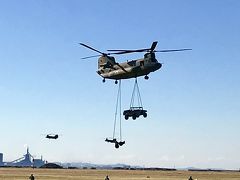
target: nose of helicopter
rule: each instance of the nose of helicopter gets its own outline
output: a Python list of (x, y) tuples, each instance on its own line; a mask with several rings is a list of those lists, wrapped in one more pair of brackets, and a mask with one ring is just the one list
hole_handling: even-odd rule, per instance
[(157, 71), (159, 69), (163, 66), (162, 65), (161, 63), (157, 63), (155, 66)]

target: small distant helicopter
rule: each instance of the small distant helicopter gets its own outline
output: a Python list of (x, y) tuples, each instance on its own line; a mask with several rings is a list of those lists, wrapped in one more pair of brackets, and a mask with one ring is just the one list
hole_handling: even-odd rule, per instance
[[(148, 74), (157, 70), (161, 68), (162, 64), (158, 62), (156, 58), (155, 57), (155, 52), (169, 52), (180, 51), (193, 50), (191, 49), (182, 49), (160, 50), (155, 50), (156, 47), (158, 42), (156, 41), (154, 42), (153, 42), (150, 48), (141, 49), (129, 50), (118, 49), (112, 50), (106, 50), (110, 52), (108, 53), (104, 53), (85, 44), (81, 43), (78, 43), (81, 45), (92, 50), (101, 54), (102, 55), (97, 55), (81, 58), (84, 59), (101, 56), (98, 60), (98, 68), (97, 72), (102, 78), (103, 76), (103, 82), (105, 82), (105, 79), (114, 79), (116, 85), (118, 82), (117, 80), (123, 79), (136, 78), (143, 75), (146, 80), (149, 79)], [(116, 55), (131, 53), (135, 53), (136, 52), (147, 52), (143, 55), (145, 57), (140, 59), (127, 61), (122, 63), (118, 63), (116, 62), (114, 57), (109, 55), (115, 54)]]
[(57, 134), (47, 134), (45, 138), (52, 139), (58, 139), (59, 135)]

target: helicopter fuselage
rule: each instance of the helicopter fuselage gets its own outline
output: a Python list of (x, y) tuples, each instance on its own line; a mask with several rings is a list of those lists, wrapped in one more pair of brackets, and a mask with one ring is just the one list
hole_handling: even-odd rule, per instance
[[(103, 76), (103, 82), (105, 82), (105, 79), (115, 79), (115, 84), (117, 84), (117, 80), (133, 78), (136, 78), (140, 76), (146, 76), (143, 78), (148, 79), (148, 74), (157, 70), (161, 68), (162, 64), (158, 62), (156, 58), (155, 57), (155, 53), (158, 52), (173, 52), (180, 51), (193, 50), (191, 49), (173, 49), (159, 50), (155, 50), (156, 47), (158, 42), (154, 41), (151, 46), (150, 48), (138, 49), (131, 50), (127, 49), (114, 49), (108, 50), (107, 49), (108, 53), (105, 53), (98, 50), (92, 47), (82, 43), (79, 43), (79, 44), (100, 54), (102, 55), (97, 55), (81, 58), (84, 59), (100, 56), (98, 60), (98, 68), (97, 72), (102, 78)], [(140, 59), (127, 61), (128, 62), (118, 63), (116, 62), (114, 57), (109, 55), (111, 55), (115, 54), (116, 55), (132, 53), (138, 53), (143, 52), (147, 52), (144, 54), (144, 58)]]
[(141, 76), (145, 76), (152, 72), (153, 72), (161, 68), (162, 64), (158, 62), (155, 58), (155, 54), (153, 53), (146, 53), (142, 59), (133, 60), (121, 63), (116, 63), (114, 57), (109, 56), (107, 57), (100, 57), (99, 60), (99, 68), (97, 72), (97, 73), (105, 79), (113, 79), (117, 80), (124, 79), (135, 78)]
[(48, 134), (46, 137), (46, 138), (51, 139), (57, 139), (58, 137), (57, 133), (56, 135), (54, 135)]

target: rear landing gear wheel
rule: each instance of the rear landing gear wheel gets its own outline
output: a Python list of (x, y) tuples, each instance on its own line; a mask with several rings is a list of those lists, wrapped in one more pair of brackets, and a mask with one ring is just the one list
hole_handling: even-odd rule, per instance
[(118, 82), (119, 81), (115, 80), (115, 84), (118, 84)]
[(147, 76), (143, 77), (147, 80), (149, 79), (149, 76), (145, 75)]
[(106, 80), (105, 81), (105, 77), (102, 81), (104, 84)]

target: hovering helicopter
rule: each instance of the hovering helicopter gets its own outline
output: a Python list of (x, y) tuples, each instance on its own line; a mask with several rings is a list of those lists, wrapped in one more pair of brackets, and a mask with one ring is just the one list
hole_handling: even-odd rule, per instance
[(52, 139), (58, 139), (59, 135), (57, 134), (47, 134), (45, 138)]
[[(150, 48), (141, 49), (129, 50), (124, 50), (122, 49), (106, 50), (110, 53), (104, 53), (85, 44), (81, 43), (78, 43), (81, 45), (92, 50), (101, 54), (102, 55), (98, 55), (90, 56), (82, 58), (82, 59), (86, 59), (101, 56), (98, 60), (98, 68), (97, 72), (102, 78), (103, 76), (103, 82), (105, 82), (105, 79), (114, 79), (116, 85), (118, 82), (117, 80), (133, 78), (136, 78), (143, 75), (146, 80), (149, 79), (149, 73), (153, 72), (161, 68), (162, 64), (158, 62), (155, 56), (155, 52), (169, 52), (180, 51), (193, 50), (191, 49), (182, 49), (160, 50), (155, 50), (156, 47), (158, 42), (156, 41), (154, 42), (153, 42)], [(109, 55), (115, 54), (116, 55), (132, 53), (136, 53), (134, 52), (145, 52), (144, 57), (140, 59), (127, 61), (122, 63), (118, 63), (116, 62), (114, 57)]]

